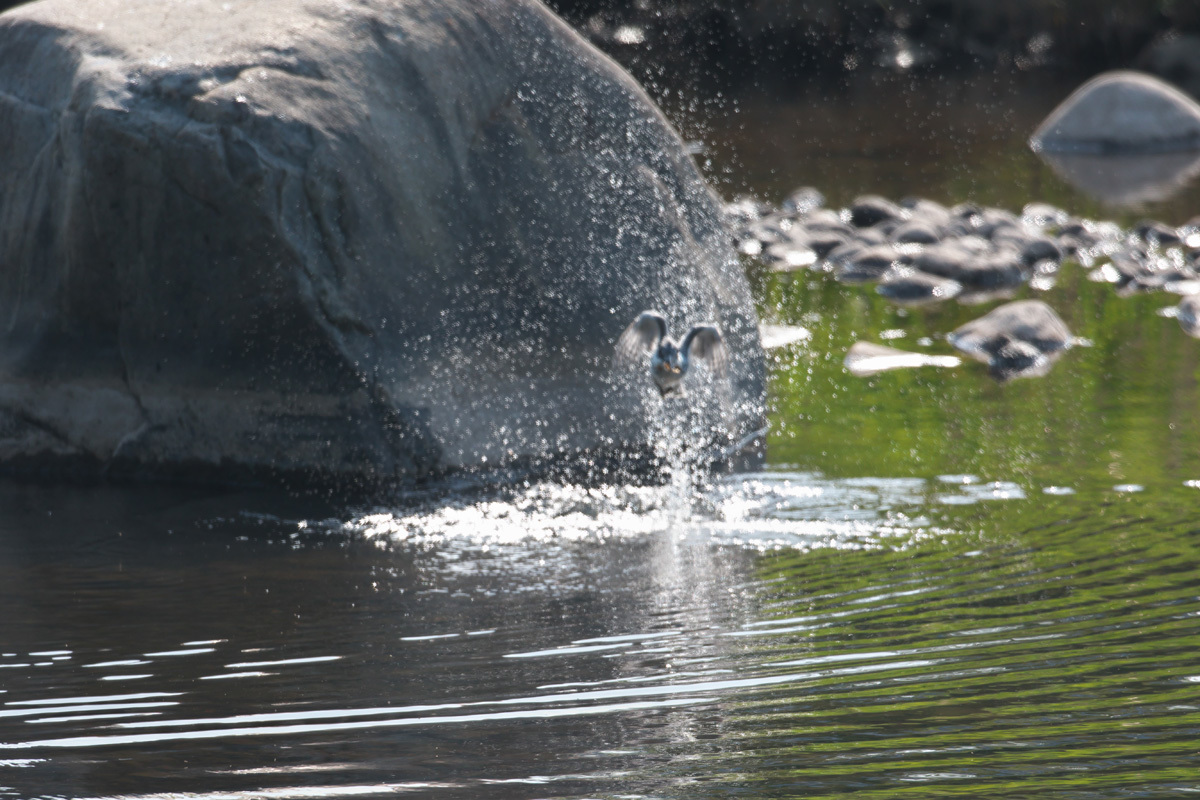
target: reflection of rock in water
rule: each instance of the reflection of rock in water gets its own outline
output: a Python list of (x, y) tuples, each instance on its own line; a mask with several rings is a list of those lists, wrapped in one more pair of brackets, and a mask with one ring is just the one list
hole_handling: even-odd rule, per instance
[(1200, 172), (1200, 153), (1187, 152), (1138, 155), (1103, 155), (1042, 152), (1040, 156), (1063, 180), (1104, 204), (1119, 208), (1166, 200), (1188, 186)]
[(990, 374), (1001, 381), (1021, 377), (1034, 377), (1046, 374), (1060, 354), (1071, 345), (1073, 339), (1064, 322), (1049, 306), (1039, 300), (1026, 300), (1006, 304), (973, 321), (960, 326), (948, 336), (948, 341), (959, 350), (988, 365)]

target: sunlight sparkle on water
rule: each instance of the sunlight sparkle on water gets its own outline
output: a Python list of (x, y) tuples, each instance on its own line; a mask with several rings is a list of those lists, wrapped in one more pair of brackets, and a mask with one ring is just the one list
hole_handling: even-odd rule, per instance
[(877, 546), (881, 538), (913, 533), (925, 520), (906, 518), (897, 510), (920, 504), (925, 482), (918, 479), (862, 479), (834, 481), (810, 474), (771, 472), (728, 477), (702, 490), (676, 482), (668, 486), (622, 486), (588, 487), (544, 483), (484, 496), (454, 498), (404, 509), (376, 510), (348, 521), (342, 528), (385, 546), (406, 543), (421, 546), (448, 546), (489, 547), (540, 542), (602, 541), (614, 537), (643, 537), (661, 533), (756, 549), (829, 547), (854, 549)]

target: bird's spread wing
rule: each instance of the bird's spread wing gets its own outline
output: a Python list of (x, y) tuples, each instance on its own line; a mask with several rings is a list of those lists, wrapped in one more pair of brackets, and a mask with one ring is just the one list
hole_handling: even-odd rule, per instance
[(615, 361), (619, 364), (635, 362), (654, 349), (660, 340), (666, 336), (667, 328), (665, 319), (656, 311), (645, 311), (623, 331), (616, 344)]
[(697, 325), (690, 330), (684, 339), (680, 349), (685, 357), (689, 359), (694, 358), (707, 361), (715, 374), (722, 377), (727, 373), (728, 365), (728, 351), (724, 342), (719, 328), (714, 325)]

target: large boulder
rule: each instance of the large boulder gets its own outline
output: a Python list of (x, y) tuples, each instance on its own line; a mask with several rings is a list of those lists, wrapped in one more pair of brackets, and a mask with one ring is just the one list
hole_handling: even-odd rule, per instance
[(1087, 82), (1068, 97), (1045, 119), (1031, 137), (1030, 144), (1035, 151), (1053, 153), (1102, 153), (1125, 154), (1200, 150), (1200, 104), (1174, 87), (1152, 76), (1130, 71), (1117, 71), (1103, 74)]
[(721, 324), (733, 356), (728, 384), (706, 394), (714, 438), (733, 441), (762, 424), (764, 368), (750, 297), (714, 198), (666, 121), (635, 83), (534, 0), (253, 1), (42, 0), (0, 15), (0, 468), (210, 481), (293, 476), (383, 480), (582, 451), (635, 449), (650, 440), (661, 412), (646, 380), (615, 380), (608, 372), (613, 341), (637, 312), (650, 305), (668, 314), (675, 329), (705, 319)]

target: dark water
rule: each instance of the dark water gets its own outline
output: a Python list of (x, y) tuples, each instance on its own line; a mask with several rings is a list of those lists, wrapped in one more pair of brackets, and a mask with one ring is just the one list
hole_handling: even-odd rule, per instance
[[(519, 486), (505, 492), (353, 509), (277, 496), (0, 484), (0, 793), (10, 797), (309, 798), (393, 796), (532, 798), (880, 797), (1075, 798), (1177, 797), (1200, 791), (1200, 503), (1199, 344), (1157, 311), (1175, 300), (1162, 294), (1122, 298), (1069, 263), (1045, 298), (1091, 346), (1070, 350), (1046, 377), (997, 385), (978, 364), (852, 378), (840, 363), (850, 343), (860, 339), (945, 351), (939, 336), (991, 306), (899, 311), (874, 294), (812, 274), (770, 275), (749, 264), (765, 319), (808, 328), (811, 338), (774, 352), (770, 469), (695, 489), (686, 476), (666, 487)], [(1053, 88), (979, 80), (867, 95), (867, 90), (702, 101), (672, 111), (687, 134), (708, 141), (709, 169), (721, 191), (775, 199), (802, 182), (820, 187), (835, 205), (865, 191), (1019, 207), (1029, 200), (1050, 200), (1087, 215), (1154, 216), (1178, 224), (1198, 210), (1194, 186), (1147, 208), (1111, 211), (1069, 187), (1023, 148), (1024, 136), (1061, 94)]]

